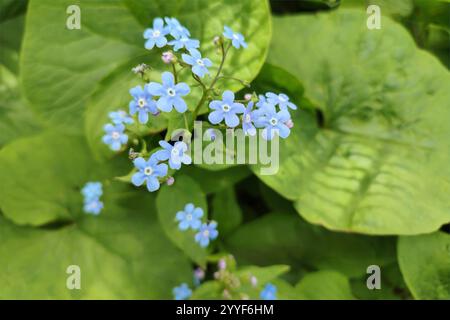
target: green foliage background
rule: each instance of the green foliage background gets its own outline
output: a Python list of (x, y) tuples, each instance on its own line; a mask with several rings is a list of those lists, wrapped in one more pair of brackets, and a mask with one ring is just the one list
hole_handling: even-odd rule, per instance
[[(208, 280), (194, 290), (193, 299), (223, 299), (223, 285), (211, 277), (220, 256), (233, 254), (229, 269), (243, 280), (254, 274), (259, 280), (257, 288), (241, 285), (232, 297), (258, 298), (261, 287), (269, 281), (278, 286), (278, 299), (450, 299), (450, 145), (449, 2), (434, 0), (370, 1), (348, 0), (274, 1), (248, 0), (77, 0), (0, 0), (0, 299), (170, 299), (172, 288), (186, 281), (192, 288), (193, 266), (207, 268)], [(285, 92), (300, 108), (292, 114), (295, 125), (288, 139), (281, 141), (280, 170), (276, 175), (260, 175), (260, 166), (186, 166), (175, 176), (176, 183), (151, 194), (114, 179), (127, 174), (131, 166), (125, 155), (113, 155), (99, 140), (109, 111), (128, 106), (128, 89), (140, 82), (129, 70), (140, 62), (153, 66), (151, 77), (157, 78), (163, 69), (158, 50), (149, 53), (143, 46), (142, 32), (156, 16), (176, 16), (202, 44), (201, 50), (217, 66), (219, 59), (211, 40), (227, 25), (245, 34), (249, 49), (231, 53), (224, 72), (252, 83), (250, 90)], [(219, 223), (220, 238), (206, 251), (194, 242), (192, 234), (180, 232), (172, 217), (188, 202), (194, 202)], [(80, 190), (87, 181), (103, 180), (105, 209), (98, 218), (83, 214)], [(181, 119), (171, 113), (150, 124), (148, 130), (152, 135), (169, 134)], [(383, 289), (371, 291), (366, 288), (366, 268), (373, 264), (381, 266)], [(66, 30), (66, 7), (75, 3), (81, 7), (82, 30)], [(78, 264), (82, 271), (82, 290), (66, 289), (66, 266)], [(379, 4), (382, 13), (381, 30), (367, 30), (367, 4)], [(223, 86), (242, 94), (249, 91), (236, 82), (223, 82)], [(187, 104), (191, 107), (200, 97), (194, 93)], [(158, 140), (149, 137), (149, 146)]]

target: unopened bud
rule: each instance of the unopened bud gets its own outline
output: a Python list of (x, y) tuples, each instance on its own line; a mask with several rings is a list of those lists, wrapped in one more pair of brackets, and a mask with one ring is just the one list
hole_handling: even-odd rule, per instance
[(292, 120), (290, 119), (288, 121), (287, 120), (285, 124), (290, 130), (294, 125), (294, 124)]
[(226, 269), (226, 261), (224, 259), (220, 259), (218, 263), (218, 267), (221, 271), (222, 270)]
[(250, 101), (252, 98), (252, 94), (248, 93), (246, 94), (245, 94), (244, 98), (246, 101)]
[(132, 68), (132, 72), (136, 74), (140, 74), (143, 75), (148, 68), (149, 67), (145, 64), (141, 64), (137, 65), (138, 66)]
[(170, 176), (168, 177), (166, 182), (168, 186), (169, 186), (173, 185), (175, 181), (174, 177)]
[(213, 39), (213, 41), (214, 45), (218, 46), (222, 44), (223, 42), (223, 40), (221, 36), (215, 36)]
[(250, 282), (253, 287), (257, 287), (256, 286), (258, 282), (256, 277), (255, 276), (251, 276), (250, 278)]
[(203, 280), (205, 276), (205, 274), (204, 270), (200, 268), (196, 268), (194, 271), (194, 275), (196, 279), (201, 280)]
[(167, 52), (163, 52), (162, 57), (161, 57), (164, 63), (169, 64), (173, 63), (177, 60), (176, 59), (172, 51), (165, 51)]

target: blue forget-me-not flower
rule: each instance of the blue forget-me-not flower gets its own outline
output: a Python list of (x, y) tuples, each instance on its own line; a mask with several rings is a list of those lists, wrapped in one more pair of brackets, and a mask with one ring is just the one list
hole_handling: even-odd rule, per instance
[(213, 221), (212, 220), (209, 224), (205, 223), (202, 224), (199, 229), (197, 234), (195, 236), (195, 241), (199, 243), (201, 247), (207, 247), (209, 244), (210, 240), (215, 240), (218, 236), (217, 226), (217, 222)]
[(183, 283), (179, 286), (174, 288), (172, 292), (175, 300), (184, 300), (189, 299), (192, 294), (192, 290), (190, 289), (186, 283)]
[(173, 74), (169, 72), (164, 72), (162, 75), (162, 84), (152, 82), (148, 84), (148, 90), (151, 95), (160, 97), (157, 102), (157, 106), (161, 111), (168, 112), (172, 111), (173, 107), (180, 113), (184, 113), (187, 109), (187, 105), (182, 97), (187, 95), (190, 91), (189, 86), (185, 83), (181, 83), (175, 84), (175, 82)]
[(122, 110), (117, 110), (119, 111), (113, 111), (109, 113), (109, 116), (112, 121), (113, 124), (132, 124), (134, 121), (126, 112)]
[(155, 115), (159, 112), (157, 108), (156, 103), (152, 98), (153, 98), (148, 89), (148, 84), (146, 84), (143, 90), (141, 86), (137, 86), (129, 90), (131, 95), (132, 95), (133, 99), (129, 104), (129, 111), (131, 115), (138, 114), (138, 118), (139, 122), (143, 124), (147, 123), (149, 118), (148, 113)]
[(182, 54), (182, 58), (184, 62), (192, 66), (192, 72), (196, 75), (202, 78), (203, 78), (205, 74), (209, 74), (209, 72), (208, 68), (212, 66), (212, 63), (210, 59), (206, 58), (202, 58), (201, 54), (198, 50), (194, 49), (190, 49), (192, 50), (189, 50), (190, 55), (186, 54)]
[(104, 126), (104, 130), (106, 134), (103, 136), (102, 140), (105, 144), (109, 145), (111, 150), (116, 151), (120, 150), (121, 147), (128, 142), (128, 136), (124, 133), (125, 127), (123, 124), (119, 124), (115, 125), (111, 124), (107, 124)]
[(158, 190), (160, 186), (159, 177), (163, 177), (167, 175), (168, 168), (166, 164), (158, 164), (158, 159), (152, 155), (147, 161), (141, 157), (135, 159), (133, 163), (138, 170), (132, 177), (131, 182), (136, 186), (141, 186), (145, 181), (148, 191), (152, 192)]
[(217, 124), (225, 119), (225, 122), (228, 127), (236, 127), (239, 123), (239, 117), (236, 115), (244, 113), (245, 109), (244, 104), (234, 102), (234, 92), (228, 90), (223, 93), (222, 97), (222, 101), (218, 100), (214, 100), (210, 102), (209, 107), (213, 110), (208, 116), (209, 121), (213, 124)]
[(230, 28), (228, 26), (224, 26), (224, 31), (223, 33), (224, 37), (231, 40), (234, 47), (238, 49), (242, 46), (243, 48), (247, 48), (248, 46), (243, 35), (240, 33), (235, 32)]
[(276, 294), (277, 290), (276, 286), (270, 283), (267, 283), (263, 289), (260, 294), (260, 298), (264, 300), (276, 300)]
[(167, 40), (166, 36), (169, 32), (169, 28), (164, 26), (164, 21), (160, 18), (156, 18), (153, 22), (153, 28), (150, 28), (145, 30), (143, 35), (145, 39), (147, 39), (146, 43), (145, 44), (145, 48), (151, 50), (155, 45), (159, 48), (163, 47), (167, 44)]
[(180, 141), (176, 142), (173, 146), (167, 142), (162, 140), (158, 143), (164, 150), (159, 150), (154, 153), (154, 157), (161, 161), (169, 160), (169, 167), (176, 170), (180, 169), (182, 163), (187, 165), (191, 164), (192, 160), (190, 156), (186, 153), (188, 149), (187, 143)]
[(186, 204), (183, 211), (178, 211), (176, 214), (176, 219), (179, 223), (179, 229), (183, 231), (188, 229), (190, 228), (194, 230), (195, 230), (199, 229), (202, 223), (201, 220), (202, 215), (203, 217), (203, 212), (202, 208), (198, 207), (196, 207), (191, 203), (187, 203), (189, 204)]

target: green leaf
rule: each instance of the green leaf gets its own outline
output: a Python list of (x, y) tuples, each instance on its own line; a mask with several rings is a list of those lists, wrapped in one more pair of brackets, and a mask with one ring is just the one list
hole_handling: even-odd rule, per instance
[(450, 234), (442, 232), (436, 232), (431, 234), (415, 236), (404, 236), (399, 238), (398, 245), (398, 259), (401, 271), (408, 287), (415, 298), (420, 299), (430, 299), (435, 300), (437, 299), (450, 300)]
[(183, 174), (188, 175), (194, 179), (201, 182), (200, 186), (205, 194), (217, 193), (225, 189), (230, 187), (249, 176), (251, 173), (246, 166), (236, 166), (222, 170), (215, 171), (203, 169), (197, 166), (192, 165), (183, 168)]
[(395, 260), (395, 253), (394, 240), (390, 238), (380, 238), (331, 232), (321, 227), (311, 225), (306, 223), (294, 215), (279, 213), (272, 213), (243, 225), (235, 232), (225, 239), (225, 244), (228, 251), (234, 255), (241, 264), (269, 265), (282, 263), (289, 265), (294, 269), (301, 267), (309, 269), (332, 269), (352, 277), (365, 274), (367, 266), (372, 264), (385, 265)]
[[(110, 75), (117, 72), (117, 68), (130, 71), (137, 61), (149, 64), (154, 68), (150, 78), (160, 81), (159, 73), (167, 68), (160, 59), (161, 50), (155, 49), (150, 52), (144, 48), (143, 30), (151, 26), (153, 19), (157, 17), (174, 16), (190, 29), (192, 36), (200, 40), (202, 52), (214, 62), (213, 72), (217, 70), (220, 57), (216, 54), (212, 40), (214, 36), (222, 33), (224, 24), (244, 34), (249, 44), (249, 48), (245, 50), (231, 50), (229, 59), (224, 68), (225, 74), (251, 81), (257, 74), (265, 58), (271, 34), (270, 13), (267, 1), (254, 0), (240, 1), (199, 0), (184, 2), (173, 0), (140, 1), (136, 0), (82, 0), (78, 2), (81, 9), (81, 30), (68, 30), (65, 26), (68, 16), (64, 14), (68, 6), (74, 3), (70, 0), (55, 1), (49, 0), (30, 0), (24, 42), (22, 66), (24, 72), (23, 85), (27, 96), (37, 110), (54, 123), (75, 130), (82, 127), (83, 115), (88, 104), (87, 118), (104, 115), (96, 120), (100, 124), (107, 121), (107, 112), (114, 108), (127, 108), (127, 105), (117, 105), (121, 101), (115, 99), (115, 93), (126, 94), (132, 85), (129, 80), (121, 81), (121, 89), (104, 97), (100, 106), (96, 100), (89, 102), (89, 98), (98, 89), (97, 84)], [(190, 96), (188, 103), (190, 108), (196, 107), (192, 102), (198, 99), (201, 90), (195, 90)], [(242, 84), (235, 82), (228, 82), (230, 90), (239, 90)], [(89, 125), (87, 130), (93, 129)]]
[(286, 265), (273, 265), (265, 267), (252, 266), (244, 267), (240, 268), (236, 274), (242, 277), (246, 277), (250, 278), (252, 276), (256, 277), (259, 285), (262, 286), (268, 282), (269, 282), (284, 274), (289, 271), (290, 267)]
[[(306, 93), (320, 109), (323, 121), (317, 121), (314, 116), (297, 111), (293, 113), (295, 125), (289, 137), (280, 144), (280, 169), (277, 175), (259, 177), (268, 185), (287, 198), (295, 201), (296, 210), (308, 221), (331, 229), (376, 234), (414, 234), (433, 231), (450, 220), (448, 201), (450, 174), (448, 163), (450, 129), (448, 122), (450, 111), (447, 107), (450, 93), (447, 88), (450, 78), (450, 74), (434, 57), (418, 49), (406, 30), (385, 16), (382, 30), (370, 31), (366, 28), (366, 14), (356, 10), (338, 10), (333, 13), (314, 16), (287, 17), (275, 19), (275, 34), (268, 60), (289, 70), (304, 81)], [(286, 47), (300, 56), (286, 54)]]
[(47, 131), (36, 136), (17, 140), (0, 150), (0, 178), (3, 186), (0, 190), (0, 206), (6, 217), (18, 224), (40, 225), (58, 220), (66, 220), (73, 221), (82, 214), (82, 198), (80, 191), (84, 184), (90, 181), (100, 181), (125, 173), (129, 168), (120, 160), (112, 160), (106, 163), (96, 163), (92, 158), (86, 143), (83, 138), (76, 136), (68, 136), (56, 131)]
[(354, 300), (355, 298), (352, 293), (349, 280), (339, 272), (325, 270), (308, 274), (300, 280), (295, 289), (303, 299), (312, 300)]
[[(0, 256), (9, 258), (0, 265), (1, 299), (170, 299), (172, 288), (182, 282), (189, 282), (192, 276), (190, 264), (180, 251), (173, 246), (165, 236), (156, 219), (154, 203), (154, 197), (145, 192), (137, 192), (125, 184), (106, 185), (104, 196), (105, 207), (99, 216), (81, 216), (76, 223), (62, 225), (57, 228), (41, 228), (17, 227), (0, 216)], [(65, 272), (70, 265), (76, 265), (80, 267), (81, 290), (69, 290), (66, 286), (66, 282), (70, 275)]]
[(177, 175), (174, 185), (170, 186), (164, 185), (158, 193), (156, 200), (156, 204), (159, 220), (167, 236), (175, 245), (181, 249), (194, 261), (201, 266), (205, 268), (208, 250), (201, 247), (194, 239), (196, 232), (190, 229), (185, 231), (178, 230), (178, 223), (175, 219), (177, 211), (183, 211), (186, 204), (191, 203), (196, 207), (202, 208), (204, 213), (202, 221), (206, 221), (208, 213), (208, 208), (205, 195), (196, 181), (189, 177), (184, 175)]
[(215, 194), (212, 203), (212, 219), (218, 222), (218, 228), (220, 236), (225, 236), (237, 228), (242, 222), (243, 214), (237, 202), (236, 196), (235, 192), (233, 188), (228, 188), (224, 190)]

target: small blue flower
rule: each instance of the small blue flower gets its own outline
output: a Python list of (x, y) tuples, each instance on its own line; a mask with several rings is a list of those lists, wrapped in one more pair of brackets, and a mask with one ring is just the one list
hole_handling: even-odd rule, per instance
[(209, 72), (208, 68), (212, 66), (212, 63), (210, 59), (206, 58), (202, 58), (201, 54), (198, 50), (194, 49), (190, 49), (192, 50), (189, 50), (190, 55), (186, 54), (182, 54), (182, 58), (184, 62), (192, 66), (192, 72), (196, 75), (202, 78), (203, 78), (205, 74), (209, 74)]
[(187, 144), (181, 141), (176, 142), (173, 146), (164, 140), (160, 140), (159, 145), (164, 149), (155, 152), (154, 156), (160, 161), (169, 160), (169, 165), (171, 169), (179, 170), (182, 163), (187, 165), (191, 164), (192, 160), (190, 156), (186, 153), (188, 149)]
[(138, 113), (138, 119), (140, 123), (144, 124), (148, 122), (148, 113), (155, 115), (159, 112), (156, 106), (156, 102), (153, 99), (152, 95), (148, 91), (148, 84), (146, 84), (143, 90), (141, 86), (137, 86), (129, 90), (131, 95), (132, 95), (133, 99), (129, 104), (129, 111), (132, 116)]
[(268, 108), (271, 108), (276, 106), (270, 103), (269, 103), (264, 95), (259, 95), (258, 98), (258, 102), (256, 103), (256, 107), (257, 107), (262, 111)]
[(232, 29), (227, 26), (224, 26), (224, 32), (223, 34), (225, 38), (232, 40), (232, 44), (235, 48), (239, 49), (242, 45), (243, 48), (247, 48), (248, 46), (243, 35), (240, 33), (235, 33)]
[(163, 19), (159, 18), (157, 18), (153, 20), (153, 28), (150, 28), (145, 30), (143, 35), (145, 39), (148, 39), (145, 44), (145, 48), (149, 50), (154, 49), (152, 48), (156, 45), (159, 49), (163, 47), (167, 44), (167, 40), (166, 36), (169, 32), (169, 28), (165, 27), (164, 28), (164, 23)]
[(250, 101), (247, 106), (247, 107), (244, 112), (243, 117), (242, 127), (245, 134), (248, 135), (252, 136), (256, 135), (256, 129), (253, 123), (253, 115), (255, 111), (251, 110), (253, 109), (254, 102)]
[(102, 187), (102, 183), (100, 182), (89, 182), (84, 185), (84, 186), (81, 191), (82, 194), (84, 198), (84, 201), (87, 202), (98, 199), (103, 193)]
[(267, 283), (264, 288), (261, 292), (260, 294), (260, 298), (264, 300), (276, 300), (276, 294), (277, 290), (276, 286), (270, 283)]
[(297, 106), (293, 103), (289, 101), (289, 97), (288, 96), (284, 94), (280, 94), (278, 95), (271, 92), (267, 92), (269, 93), (266, 93), (267, 101), (272, 104), (275, 105), (279, 105), (280, 109), (282, 110), (286, 110), (289, 108), (295, 110), (297, 109)]
[(288, 137), (290, 133), (290, 129), (286, 124), (290, 119), (290, 115), (287, 110), (283, 110), (276, 112), (275, 106), (270, 106), (265, 109), (263, 114), (254, 122), (257, 127), (263, 127), (262, 135), (263, 139), (268, 140), (272, 140), (276, 132), (283, 139)]
[(215, 240), (218, 236), (217, 226), (217, 222), (213, 221), (212, 220), (209, 224), (205, 223), (203, 223), (200, 227), (198, 232), (195, 236), (195, 241), (199, 243), (201, 247), (207, 247), (209, 244), (210, 240)]
[(152, 155), (147, 162), (144, 158), (140, 157), (134, 160), (134, 165), (139, 171), (135, 173), (132, 177), (131, 182), (136, 186), (141, 186), (146, 180), (146, 184), (148, 191), (152, 192), (158, 190), (160, 186), (160, 181), (159, 183), (158, 177), (163, 177), (167, 175), (168, 168), (166, 164), (158, 164), (158, 159)]
[(192, 39), (188, 37), (183, 36), (178, 39), (173, 40), (168, 43), (168, 44), (173, 46), (174, 51), (177, 51), (183, 48), (187, 50), (195, 49), (200, 47), (200, 41), (196, 39)]
[(120, 150), (122, 146), (128, 142), (128, 137), (125, 133), (124, 135), (125, 126), (122, 124), (113, 125), (111, 124), (106, 124), (104, 127), (104, 131), (107, 133), (103, 136), (102, 140), (105, 144), (109, 145), (111, 150), (116, 151)]
[(234, 93), (228, 90), (223, 93), (222, 97), (222, 101), (218, 100), (213, 100), (208, 106), (213, 110), (208, 117), (209, 121), (213, 124), (217, 124), (224, 120), (227, 126), (232, 128), (237, 126), (239, 123), (239, 117), (236, 115), (244, 113), (245, 109), (243, 104), (234, 102)]
[(176, 18), (166, 17), (165, 16), (165, 21), (168, 27), (169, 31), (170, 34), (176, 39), (178, 39), (182, 37), (190, 37), (190, 33), (188, 29), (182, 25), (180, 23)]
[(188, 229), (190, 228), (194, 230), (195, 230), (199, 229), (202, 223), (201, 220), (202, 215), (203, 217), (203, 212), (202, 208), (198, 207), (197, 208), (191, 203), (189, 203), (185, 205), (184, 211), (181, 211), (177, 212), (176, 217), (176, 221), (179, 221), (179, 229), (183, 231)]
[(192, 294), (192, 290), (190, 289), (186, 283), (183, 283), (179, 286), (174, 288), (172, 292), (174, 296), (175, 300), (185, 300), (190, 298)]
[(85, 213), (93, 214), (94, 215), (98, 215), (101, 211), (103, 208), (103, 202), (99, 201), (98, 199), (95, 199), (84, 203), (84, 205), (83, 209)]
[(126, 112), (122, 110), (117, 110), (119, 111), (114, 111), (109, 113), (109, 116), (113, 123), (116, 124), (132, 124), (134, 121)]
[(162, 85), (156, 82), (152, 82), (148, 84), (148, 90), (151, 95), (160, 97), (157, 103), (157, 108), (164, 112), (168, 112), (172, 111), (173, 107), (180, 113), (184, 113), (187, 109), (187, 105), (181, 97), (187, 95), (190, 91), (189, 86), (185, 83), (181, 83), (175, 84), (173, 73), (167, 72), (162, 73)]

